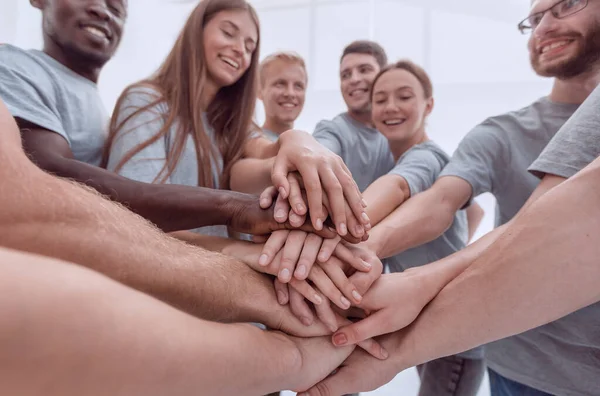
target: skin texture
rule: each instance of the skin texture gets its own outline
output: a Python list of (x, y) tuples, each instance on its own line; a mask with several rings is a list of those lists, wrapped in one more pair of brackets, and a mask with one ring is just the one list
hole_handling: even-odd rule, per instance
[(371, 114), (370, 91), (372, 83), (380, 69), (379, 65), (373, 56), (366, 54), (353, 53), (347, 55), (341, 60), (340, 69), (340, 87), (344, 101), (348, 109), (348, 113), (354, 118), (360, 122), (367, 125), (371, 125)]

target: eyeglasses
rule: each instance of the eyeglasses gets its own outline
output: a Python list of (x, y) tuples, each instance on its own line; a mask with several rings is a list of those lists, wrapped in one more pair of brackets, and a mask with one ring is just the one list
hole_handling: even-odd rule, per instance
[(550, 11), (555, 19), (562, 19), (574, 14), (584, 9), (588, 4), (588, 0), (562, 0), (547, 9), (530, 15), (518, 24), (518, 28), (522, 34), (526, 34), (532, 32), (541, 22), (546, 12)]

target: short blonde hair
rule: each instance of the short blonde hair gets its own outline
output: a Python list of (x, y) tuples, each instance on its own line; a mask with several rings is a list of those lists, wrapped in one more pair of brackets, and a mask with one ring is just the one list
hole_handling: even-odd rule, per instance
[(293, 51), (279, 51), (269, 55), (260, 63), (259, 68), (259, 76), (260, 86), (263, 87), (266, 77), (266, 71), (267, 67), (277, 61), (283, 61), (301, 66), (307, 76), (306, 65), (304, 59), (297, 53)]

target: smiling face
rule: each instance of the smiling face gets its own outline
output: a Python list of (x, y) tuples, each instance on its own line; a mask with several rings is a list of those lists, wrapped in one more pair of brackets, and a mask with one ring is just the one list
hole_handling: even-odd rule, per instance
[(42, 10), (43, 28), (45, 41), (50, 43), (62, 53), (59, 57), (72, 58), (89, 63), (95, 66), (101, 67), (112, 58), (120, 42), (127, 11), (127, 0), (31, 0), (32, 5)]
[(252, 55), (256, 49), (258, 40), (258, 34), (257, 27), (248, 11), (235, 9), (218, 12), (204, 27), (204, 52), (209, 79), (218, 87), (229, 86), (237, 82), (248, 69), (251, 63)]
[(299, 63), (281, 59), (276, 59), (266, 66), (262, 73), (264, 77), (260, 91), (259, 97), (263, 102), (266, 116), (274, 124), (293, 124), (300, 114), (304, 106), (307, 80), (306, 71)]
[(419, 139), (424, 132), (425, 119), (430, 113), (433, 107), (433, 98), (426, 98), (424, 89), (421, 83), (414, 74), (402, 69), (392, 69), (383, 73), (376, 82), (373, 88), (373, 96), (372, 113), (373, 121), (377, 129), (391, 142), (401, 143)]
[[(600, 58), (600, 2), (596, 0), (589, 0), (587, 7), (578, 12), (561, 19), (555, 18), (550, 11), (546, 12), (534, 28), (529, 43), (530, 58), (532, 66), (536, 73), (546, 77), (571, 78), (586, 72), (597, 63)], [(532, 5), (530, 15), (547, 9), (556, 3), (556, 0), (535, 0)], [(568, 0), (558, 5), (567, 11), (569, 7), (579, 7), (584, 0)]]
[(359, 113), (369, 112), (371, 110), (370, 95), (371, 86), (376, 76), (380, 72), (380, 67), (374, 56), (368, 54), (352, 53), (345, 56), (341, 61), (340, 68), (341, 90), (344, 100), (350, 112)]

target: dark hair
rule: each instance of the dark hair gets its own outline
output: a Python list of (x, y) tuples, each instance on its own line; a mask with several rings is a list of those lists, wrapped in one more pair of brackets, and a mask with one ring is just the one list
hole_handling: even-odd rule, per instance
[[(420, 83), (423, 89), (425, 98), (428, 99), (433, 96), (433, 87), (429, 76), (425, 70), (422, 67), (407, 59), (405, 59), (396, 62), (385, 67), (379, 72), (372, 83), (372, 87), (374, 87), (376, 83), (382, 75), (389, 71), (394, 70), (404, 70), (410, 73), (415, 76)], [(373, 89), (371, 89), (371, 101), (373, 96)]]
[(367, 40), (359, 40), (351, 43), (343, 49), (343, 53), (340, 59), (340, 64), (344, 57), (350, 54), (365, 54), (370, 55), (374, 57), (381, 68), (383, 68), (387, 65), (388, 59), (385, 51), (382, 46), (375, 42)]

